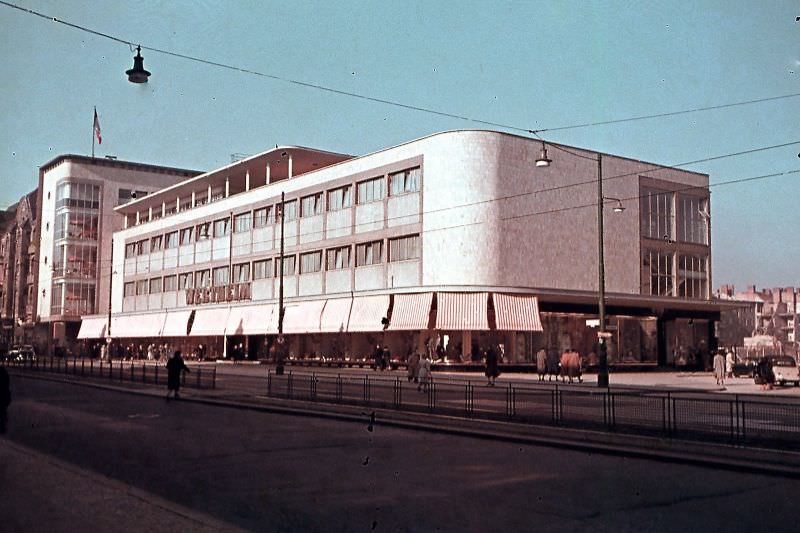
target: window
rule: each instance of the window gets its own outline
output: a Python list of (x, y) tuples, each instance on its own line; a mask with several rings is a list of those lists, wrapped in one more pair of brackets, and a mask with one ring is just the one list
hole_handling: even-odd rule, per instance
[(225, 189), (224, 186), (220, 186), (212, 188), (211, 197), (211, 202), (214, 202), (223, 199), (225, 195), (224, 193)]
[(150, 244), (148, 239), (143, 240), (139, 241), (136, 243), (137, 249), (137, 255), (141, 255), (148, 254), (149, 252), (149, 244)]
[(213, 268), (213, 286), (220, 286), (227, 285), (230, 280), (230, 276), (229, 267), (226, 266), (224, 267)]
[(51, 312), (54, 314), (59, 314), (75, 316), (90, 314), (94, 314), (95, 290), (95, 286), (91, 284), (76, 282), (62, 282), (54, 285), (51, 295)]
[(256, 228), (263, 227), (274, 222), (273, 217), (273, 210), (272, 206), (256, 209), (253, 214), (253, 227)]
[(157, 220), (161, 218), (162, 216), (162, 209), (161, 207), (157, 207), (153, 209), (152, 213), (151, 220)]
[(230, 219), (226, 218), (214, 221), (214, 237), (217, 238), (227, 236), (230, 232)]
[(180, 204), (179, 212), (183, 212), (188, 210), (192, 208), (192, 206), (191, 199), (185, 201)]
[(407, 169), (400, 172), (393, 173), (389, 175), (390, 187), (390, 193), (392, 196), (419, 191), (420, 185), (420, 167), (414, 167), (416, 168)]
[(300, 274), (305, 274), (309, 273), (320, 272), (322, 268), (322, 251), (316, 251), (314, 252), (304, 253), (300, 255)]
[(678, 262), (678, 296), (682, 297), (691, 298), (703, 299), (707, 298), (707, 257), (695, 255), (679, 255)]
[(195, 207), (204, 205), (208, 203), (208, 189), (204, 190), (198, 191), (195, 194), (195, 201), (194, 203)]
[(286, 201), (284, 204), (285, 221), (291, 221), (297, 219), (297, 200), (293, 200), (291, 201)]
[(178, 245), (178, 231), (172, 232), (165, 235), (165, 249), (176, 248)]
[(408, 260), (411, 259), (418, 259), (420, 256), (419, 239), (419, 235), (409, 235), (411, 236), (402, 237), (389, 240), (389, 262)]
[(301, 217), (308, 217), (321, 214), (323, 209), (322, 200), (322, 193), (318, 193), (301, 198)]
[(177, 278), (174, 274), (170, 276), (165, 276), (163, 279), (163, 292), (173, 292), (177, 290)]
[(361, 182), (357, 184), (357, 203), (362, 204), (382, 200), (384, 196), (383, 188), (384, 181), (383, 177), (379, 177)]
[(157, 294), (162, 292), (162, 278), (155, 278), (150, 280), (149, 285), (149, 294)]
[(250, 281), (250, 263), (243, 263), (241, 264), (237, 264), (233, 266), (233, 283), (245, 283)]
[(211, 283), (210, 271), (208, 269), (204, 270), (198, 271), (195, 274), (195, 287), (199, 288), (210, 287)]
[(145, 295), (147, 294), (148, 286), (148, 280), (140, 280), (136, 282), (136, 292), (137, 296)]
[(178, 286), (179, 290), (191, 289), (194, 285), (193, 280), (194, 282), (194, 277), (193, 273), (183, 273), (178, 275), (178, 281), (179, 285)]
[(145, 223), (150, 221), (149, 210), (144, 210), (140, 212), (139, 211), (138, 223), (141, 224)]
[(151, 239), (151, 252), (155, 252), (163, 250), (163, 236), (158, 235), (160, 236), (156, 236)]
[(356, 266), (363, 266), (367, 265), (378, 264), (382, 262), (382, 241), (373, 241), (375, 242), (364, 243), (356, 245)]
[(255, 280), (273, 277), (273, 271), (272, 266), (273, 262), (270, 258), (266, 260), (254, 261), (253, 264), (253, 280)]
[(196, 226), (196, 240), (199, 241), (207, 239), (210, 237), (210, 223), (203, 223)]
[(183, 246), (188, 245), (193, 243), (194, 230), (193, 226), (189, 228), (185, 228), (180, 231), (180, 245)]
[(340, 248), (330, 249), (327, 252), (327, 270), (336, 270), (350, 268), (350, 256), (351, 246), (338, 247)]
[(641, 224), (642, 234), (645, 237), (655, 239), (670, 240), (674, 240), (673, 225), (673, 193), (643, 187), (641, 197), (641, 206), (642, 220)]
[(136, 256), (136, 249), (137, 251), (136, 243), (127, 243), (125, 246), (125, 258), (131, 258)]
[(56, 194), (56, 209), (63, 207), (67, 207), (98, 210), (99, 206), (100, 195), (99, 186), (86, 183), (80, 183), (67, 181), (63, 181), (57, 185)]
[(352, 206), (352, 188), (351, 184), (346, 186), (328, 191), (327, 205), (329, 211), (341, 210)]
[[(283, 276), (291, 276), (295, 274), (295, 258), (294, 254), (289, 256), (284, 256), (283, 261)], [(280, 268), (280, 263), (277, 257), (275, 262), (276, 266), (276, 270), (275, 274), (277, 277), (280, 273), (278, 269)]]
[(667, 252), (661, 252), (649, 250), (643, 251), (643, 293), (648, 294), (666, 296), (673, 296), (673, 264), (674, 254)]
[(98, 230), (98, 215), (82, 212), (68, 211), (56, 215), (54, 230), (56, 239), (68, 238), (79, 240), (97, 240)]
[(251, 228), (251, 224), (252, 216), (250, 212), (241, 214), (234, 216), (234, 233), (248, 232)]
[(133, 199), (131, 195), (132, 191), (128, 189), (118, 189), (118, 200), (116, 205), (121, 205), (129, 202)]
[(685, 195), (677, 195), (677, 223), (678, 241), (699, 244), (708, 244), (707, 235), (707, 219), (706, 215), (708, 207), (707, 199)]
[(176, 206), (174, 203), (171, 203), (167, 204), (164, 210), (164, 212), (165, 216), (169, 216), (175, 214), (176, 212)]
[(125, 283), (124, 284), (124, 296), (126, 297), (135, 296), (135, 286), (134, 282), (127, 282)]

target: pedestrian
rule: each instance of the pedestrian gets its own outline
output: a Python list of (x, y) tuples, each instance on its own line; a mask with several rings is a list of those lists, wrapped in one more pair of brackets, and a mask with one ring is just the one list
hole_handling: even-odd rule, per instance
[(407, 365), (408, 375), (408, 381), (411, 382), (417, 383), (419, 378), (420, 356), (415, 352), (410, 355)]
[(726, 362), (721, 350), (717, 350), (717, 351), (713, 359), (713, 373), (716, 380), (717, 385), (724, 385), (725, 372), (726, 368)]
[(419, 364), (418, 375), (419, 378), (418, 391), (428, 393), (429, 387), (432, 382), (431, 362), (427, 354), (424, 354)]
[(173, 394), (175, 399), (179, 399), (179, 392), (182, 372), (189, 372), (188, 368), (185, 364), (181, 355), (181, 351), (177, 350), (166, 365), (168, 376), (167, 382), (168, 390), (166, 399), (169, 400), (171, 391)]
[(490, 346), (485, 353), (485, 374), (488, 381), (486, 386), (495, 386), (495, 382), (500, 373), (498, 367), (498, 359), (496, 351)]
[(553, 350), (549, 350), (547, 353), (547, 363), (548, 381), (552, 381), (554, 377), (557, 378), (559, 371), (559, 362), (557, 353)]
[(774, 381), (774, 375), (771, 362), (766, 356), (762, 356), (757, 364), (755, 372), (755, 383), (760, 385), (760, 390), (767, 390), (772, 388), (772, 384)]
[(376, 345), (376, 348), (374, 354), (374, 369), (377, 371), (381, 369), (383, 365), (383, 350), (380, 345)]
[(382, 366), (381, 371), (385, 371), (390, 364), (391, 360), (391, 353), (388, 347), (388, 345), (384, 345), (382, 352), (381, 360), (382, 362)]
[(729, 379), (733, 378), (734, 355), (732, 351), (728, 349), (725, 357), (726, 361), (726, 374)]
[(537, 352), (536, 357), (536, 363), (539, 381), (544, 381), (545, 375), (547, 371), (547, 357), (546, 350), (543, 348)]
[(0, 434), (5, 434), (7, 430), (8, 414), (8, 407), (11, 402), (10, 379), (5, 366), (0, 366)]

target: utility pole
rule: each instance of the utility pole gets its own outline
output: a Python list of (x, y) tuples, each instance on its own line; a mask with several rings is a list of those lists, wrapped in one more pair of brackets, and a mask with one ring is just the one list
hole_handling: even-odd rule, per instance
[(109, 289), (108, 296), (107, 317), (106, 340), (106, 357), (111, 360), (111, 340), (112, 304), (113, 274), (114, 274), (113, 261), (114, 240), (112, 235), (110, 250), (109, 273)]
[(285, 215), (284, 211), (285, 205), (285, 192), (281, 193), (280, 213), (281, 225), (280, 244), (279, 267), (279, 296), (278, 339), (278, 348), (276, 351), (276, 374), (281, 375), (284, 373), (285, 350), (286, 346), (283, 334), (284, 304), (284, 253)]

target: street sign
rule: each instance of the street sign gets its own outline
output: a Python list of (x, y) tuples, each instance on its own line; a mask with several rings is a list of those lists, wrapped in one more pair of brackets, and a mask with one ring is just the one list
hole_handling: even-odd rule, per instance
[(598, 331), (597, 334), (597, 335), (599, 339), (612, 338), (614, 333), (610, 332)]

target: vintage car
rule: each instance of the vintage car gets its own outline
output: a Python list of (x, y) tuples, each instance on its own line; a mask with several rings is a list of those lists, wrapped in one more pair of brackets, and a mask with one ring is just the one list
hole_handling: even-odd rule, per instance
[(779, 385), (784, 385), (790, 383), (794, 384), (796, 386), (800, 385), (800, 378), (798, 375), (798, 366), (794, 358), (790, 356), (785, 355), (781, 356), (769, 356), (768, 358), (772, 366), (772, 370), (774, 375), (774, 384)]

